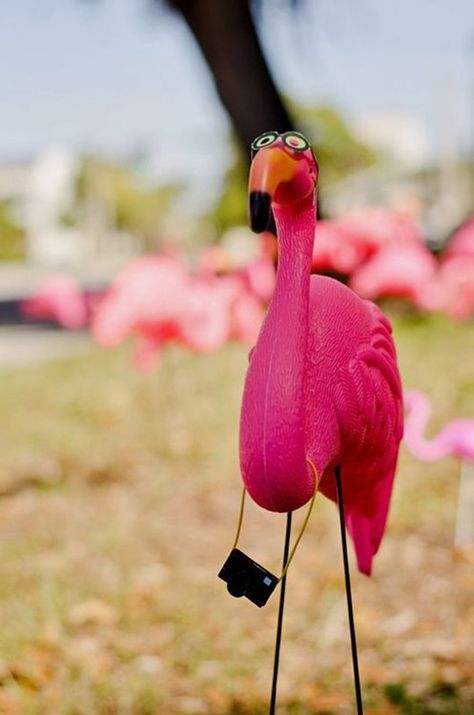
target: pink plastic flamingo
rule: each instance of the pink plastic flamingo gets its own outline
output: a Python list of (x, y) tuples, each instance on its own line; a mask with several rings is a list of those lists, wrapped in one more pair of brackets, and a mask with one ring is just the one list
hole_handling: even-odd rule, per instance
[[(474, 419), (456, 419), (447, 424), (433, 439), (427, 440), (424, 435), (431, 413), (431, 407), (428, 397), (419, 390), (409, 390), (404, 393), (404, 404), (408, 414), (406, 420), (404, 441), (408, 450), (417, 458), (426, 462), (434, 462), (451, 455), (458, 457), (464, 466), (468, 463), (474, 464)], [(467, 471), (466, 466), (461, 473), (461, 481), (456, 532), (456, 545), (460, 546), (467, 542), (472, 542), (474, 535), (474, 494), (471, 480), (464, 478)]]
[(86, 325), (88, 317), (88, 308), (87, 301), (77, 281), (73, 277), (59, 274), (50, 276), (41, 283), (36, 291), (28, 298), (22, 301), (20, 305), (21, 313), (30, 318), (54, 321), (66, 329), (78, 329)]
[[(315, 188), (318, 170), (309, 144), (301, 134), (268, 132), (255, 141), (249, 184), (251, 226), (257, 233), (266, 227), (271, 207), (276, 221), (279, 244), (279, 262), (275, 292), (255, 348), (252, 352), (244, 389), (240, 428), (240, 456), (242, 476), (248, 492), (259, 505), (272, 511), (290, 512), (308, 502), (317, 488), (333, 501), (337, 501), (335, 471), (342, 479), (346, 522), (354, 543), (359, 569), (368, 575), (385, 528), (402, 429), (401, 387), (389, 322), (375, 305), (360, 298), (347, 287), (328, 277), (310, 275), (316, 222)], [(317, 485), (308, 458), (315, 466), (320, 479)]]
[(431, 253), (421, 244), (412, 242), (395, 245), (387, 245), (353, 273), (349, 282), (350, 287), (362, 297), (374, 300), (383, 297), (400, 297), (410, 299), (416, 306), (424, 307), (424, 292), (427, 285), (434, 281), (437, 269), (437, 262)]

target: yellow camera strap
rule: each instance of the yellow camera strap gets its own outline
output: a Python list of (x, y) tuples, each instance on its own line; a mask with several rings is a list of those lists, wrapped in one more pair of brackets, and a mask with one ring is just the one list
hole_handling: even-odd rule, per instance
[[(278, 581), (281, 581), (285, 576), (299, 544), (303, 536), (311, 515), (319, 485), (319, 477), (314, 463), (308, 458), (306, 460), (313, 472), (315, 480), (315, 488), (305, 517), (295, 542), (291, 550), (288, 558), (280, 576)], [(240, 506), (237, 528), (232, 550), (237, 548), (242, 528), (245, 505), (246, 493), (245, 485), (243, 485)]]

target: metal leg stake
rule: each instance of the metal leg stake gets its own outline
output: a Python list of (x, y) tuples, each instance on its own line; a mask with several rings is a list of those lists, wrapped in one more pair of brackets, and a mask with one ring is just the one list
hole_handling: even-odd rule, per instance
[[(271, 697), (269, 715), (275, 715), (277, 688), (277, 682), (279, 666), (279, 661), (283, 621), (287, 573), (284, 574), (281, 581), (277, 628), (274, 657), (274, 661), (272, 682)], [(292, 519), (292, 512), (287, 513), (287, 519), (283, 560), (283, 572), (288, 561)]]
[(348, 556), (346, 532), (344, 513), (343, 492), (340, 468), (336, 466), (335, 475), (339, 512), (343, 559), (345, 583), (347, 602), (353, 669), (355, 693), (357, 710), (357, 715), (363, 715), (363, 709), (360, 678), (358, 662), (357, 644), (353, 608), (351, 586)]

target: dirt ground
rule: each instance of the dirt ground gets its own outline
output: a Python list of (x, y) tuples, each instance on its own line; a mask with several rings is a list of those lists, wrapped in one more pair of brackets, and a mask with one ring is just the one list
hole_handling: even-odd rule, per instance
[[(134, 374), (127, 351), (104, 353), (94, 351), (46, 364), (3, 371), (0, 399), (0, 714), (6, 715), (261, 715), (267, 713), (278, 597), (274, 596), (264, 610), (230, 596), (216, 575), (233, 541), (240, 495), (237, 455), (237, 429), (246, 350), (232, 346), (217, 355), (197, 358), (171, 349), (151, 376)], [(460, 465), (452, 458), (429, 466), (415, 461), (403, 448), (387, 532), (370, 579), (356, 573), (352, 557), (353, 586), (366, 714), (463, 715), (474, 714), (474, 553), (455, 553), (453, 542)], [(318, 495), (310, 524), (289, 572), (279, 688), (280, 715), (341, 714), (354, 713), (349, 642), (337, 513), (333, 505)], [(474, 328), (432, 319), (428, 321), (405, 317), (394, 320), (404, 384), (427, 390), (435, 402), (432, 432), (454, 416), (474, 415)], [(241, 547), (271, 570), (279, 572), (285, 517), (264, 512), (248, 502)], [(295, 532), (305, 513), (295, 514)]]

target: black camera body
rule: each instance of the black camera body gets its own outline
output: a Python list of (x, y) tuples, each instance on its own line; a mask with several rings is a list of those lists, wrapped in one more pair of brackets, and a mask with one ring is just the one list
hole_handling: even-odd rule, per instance
[(279, 579), (274, 575), (256, 562), (251, 559), (238, 549), (233, 549), (219, 573), (218, 576), (227, 583), (227, 589), (230, 594), (237, 598), (244, 596), (259, 607), (264, 606), (275, 589), (278, 583)]

